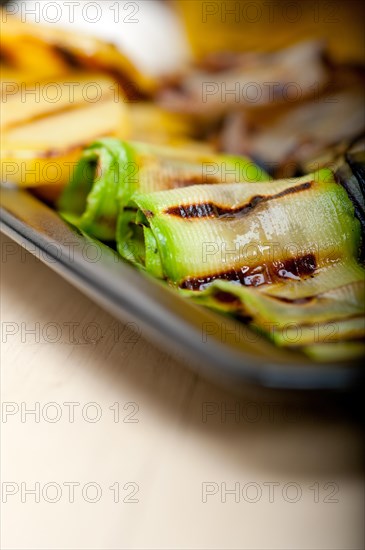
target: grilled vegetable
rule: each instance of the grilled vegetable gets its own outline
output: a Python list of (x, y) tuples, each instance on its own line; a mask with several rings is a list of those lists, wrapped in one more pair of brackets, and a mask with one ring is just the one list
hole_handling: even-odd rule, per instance
[[(317, 40), (313, 37), (309, 40), (290, 44), (282, 49), (269, 52), (267, 48), (268, 43), (266, 39), (262, 50), (218, 51), (199, 60), (162, 84), (157, 96), (160, 106), (177, 114), (184, 114), (195, 120), (201, 134), (212, 140), (213, 135), (220, 151), (231, 154), (246, 155), (256, 160), (276, 178), (290, 177), (306, 174), (327, 166), (332, 160), (336, 149), (354, 138), (364, 130), (365, 113), (363, 92), (364, 84), (363, 66), (350, 63), (339, 63), (339, 58), (333, 59), (324, 40)], [(363, 50), (358, 48), (357, 54), (360, 60)], [(242, 35), (239, 42), (242, 48)]]
[(11, 181), (20, 186), (33, 187), (41, 185), (64, 185), (70, 180), (70, 175), (81, 154), (83, 148), (95, 138), (107, 135), (127, 137), (129, 132), (128, 110), (121, 96), (117, 102), (113, 90), (113, 81), (104, 75), (76, 73), (72, 77), (38, 84), (32, 96), (25, 98), (22, 91), (9, 95), (3, 105), (1, 123), (1, 176), (3, 181)]
[(345, 154), (345, 163), (341, 164), (336, 173), (336, 178), (345, 189), (353, 204), (355, 211), (355, 215), (360, 222), (362, 231), (361, 255), (361, 259), (365, 260), (365, 143), (363, 138), (357, 141), (349, 148)]
[(84, 147), (94, 140), (106, 136), (114, 136), (123, 139), (130, 138), (129, 110), (127, 103), (150, 98), (155, 94), (156, 82), (143, 74), (113, 45), (84, 34), (69, 32), (49, 26), (28, 24), (4, 12), (3, 19), (4, 24), (1, 35), (0, 65), (2, 74), (1, 161), (2, 180), (11, 181), (19, 186), (42, 187), (38, 192), (47, 197), (55, 198), (68, 181)]
[[(265, 185), (250, 182), (243, 185), (222, 184), (214, 186), (197, 186), (154, 193), (136, 194), (133, 199), (139, 209), (134, 224), (134, 230), (140, 235), (140, 227), (152, 234), (156, 241), (156, 252), (162, 263), (164, 276), (175, 285), (192, 290), (200, 290), (215, 279), (233, 280), (249, 286), (253, 286), (312, 275), (317, 270), (327, 266), (329, 262), (355, 256), (359, 245), (359, 225), (353, 214), (353, 207), (343, 188), (335, 182), (331, 171), (323, 170), (304, 178), (275, 181)], [(127, 232), (123, 232), (118, 238), (122, 241)]]
[[(277, 345), (292, 348), (299, 348), (313, 356), (318, 355), (318, 359), (327, 360), (335, 358), (340, 343), (348, 345), (341, 351), (349, 356), (365, 351), (361, 341), (365, 333), (364, 302), (365, 289), (364, 270), (353, 262), (347, 263), (340, 262), (318, 273), (314, 278), (311, 285), (306, 285), (304, 281), (297, 281), (287, 285), (273, 285), (268, 293), (265, 288), (256, 289), (220, 280), (215, 282), (203, 292), (190, 292), (190, 297), (199, 304), (208, 306), (220, 312), (231, 314), (250, 321), (252, 326), (272, 340)], [(290, 297), (292, 292), (301, 297)]]
[(20, 18), (4, 14), (1, 38), (1, 57), (2, 79), (6, 82), (26, 84), (69, 75), (76, 70), (85, 70), (92, 73), (99, 72), (107, 73), (114, 79), (114, 91), (119, 85), (122, 95), (132, 100), (148, 97), (155, 92), (156, 84), (154, 80), (142, 74), (115, 46), (83, 33), (76, 33), (58, 29), (53, 25), (49, 26), (22, 22)]
[(126, 219), (135, 214), (135, 209), (124, 211), (129, 205), (131, 197), (136, 191), (147, 193), (189, 186), (196, 184), (219, 183), (223, 181), (233, 182), (266, 180), (268, 175), (246, 158), (211, 154), (194, 150), (155, 146), (139, 143), (129, 143), (111, 139), (103, 139), (93, 144), (85, 150), (70, 183), (64, 192), (59, 203), (59, 209), (68, 220), (93, 236), (105, 240), (116, 240), (117, 221), (119, 217), (119, 235), (123, 232)]
[[(222, 142), (223, 151), (233, 151), (239, 154), (245, 154), (263, 161), (274, 175), (282, 174), (288, 177), (297, 172), (302, 173), (313, 171), (332, 162), (335, 146), (352, 139), (364, 130), (365, 110), (362, 85), (357, 85), (344, 90), (338, 90), (307, 102), (297, 103), (285, 112), (273, 111), (269, 114), (257, 115), (251, 119), (240, 113), (232, 114), (231, 119), (227, 119)], [(329, 158), (322, 159), (326, 152)]]
[(278, 52), (227, 54), (217, 55), (206, 62), (206, 67), (199, 68), (193, 67), (186, 73), (178, 84), (161, 91), (159, 95), (160, 103), (169, 110), (215, 118), (231, 110), (235, 111), (239, 108), (256, 110), (263, 107), (271, 107), (298, 100), (298, 89), (301, 99), (309, 97), (323, 88), (328, 80), (328, 70), (323, 60), (324, 46), (322, 42), (313, 40), (300, 42)]
[(354, 207), (343, 187), (336, 183), (332, 171), (325, 169), (303, 178), (260, 184), (201, 186), (144, 194), (135, 194), (133, 200), (139, 210), (124, 216), (117, 235), (119, 252), (155, 276), (166, 279), (189, 298), (222, 312), (250, 320), (253, 326), (281, 346), (300, 348), (321, 360), (329, 359), (335, 356), (338, 342), (347, 342), (348, 346), (342, 346), (341, 353), (348, 357), (359, 353), (363, 348), (358, 343), (365, 333), (364, 306), (364, 271), (357, 261), (360, 242), (360, 224), (354, 215)]

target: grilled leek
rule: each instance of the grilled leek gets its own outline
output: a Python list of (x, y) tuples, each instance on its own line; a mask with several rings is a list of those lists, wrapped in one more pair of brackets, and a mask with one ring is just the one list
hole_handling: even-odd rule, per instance
[(365, 333), (364, 303), (365, 289), (364, 270), (357, 261), (360, 243), (360, 224), (354, 215), (354, 207), (344, 188), (336, 182), (331, 171), (325, 169), (305, 177), (260, 184), (202, 186), (151, 193), (134, 195), (133, 202), (139, 209), (124, 216), (121, 229), (117, 234), (119, 252), (157, 277), (165, 279), (187, 297), (221, 312), (249, 320), (254, 327), (280, 346), (300, 349), (319, 360), (331, 360), (338, 351), (341, 342), (341, 356), (350, 357), (365, 351), (361, 341)]
[(119, 254), (154, 276), (166, 281), (187, 298), (225, 314), (248, 320), (252, 326), (279, 346), (301, 350), (317, 360), (330, 360), (334, 357), (351, 358), (365, 351), (361, 341), (365, 333), (364, 307), (365, 271), (358, 261), (361, 239), (361, 230), (358, 211), (362, 208), (357, 183), (351, 182), (349, 189), (338, 183), (332, 170), (323, 169), (301, 178), (272, 181), (248, 159), (234, 157), (205, 155), (173, 148), (123, 142), (108, 138), (95, 143), (84, 151), (73, 178), (63, 195), (60, 206), (65, 217), (86, 232), (102, 240), (116, 240)]
[(102, 240), (116, 240), (117, 222), (119, 235), (123, 230), (125, 220), (135, 213), (135, 209), (124, 210), (130, 205), (131, 197), (136, 191), (146, 193), (201, 184), (226, 182), (258, 181), (267, 179), (267, 175), (247, 158), (213, 154), (182, 148), (163, 147), (140, 143), (129, 143), (107, 138), (96, 142), (85, 150), (72, 178), (60, 199), (59, 209), (67, 219), (91, 235)]
[[(324, 169), (314, 174), (297, 179), (274, 181), (268, 184), (247, 183), (243, 185), (223, 184), (212, 186), (196, 186), (152, 193), (137, 194), (132, 198), (138, 209), (135, 220), (129, 223), (132, 230), (118, 233), (120, 245), (125, 241), (141, 238), (141, 228), (156, 241), (155, 252), (163, 268), (164, 277), (178, 287), (193, 290), (200, 290), (216, 279), (232, 280), (248, 286), (258, 286), (285, 280), (295, 280), (303, 276), (309, 276), (335, 262), (354, 257), (359, 245), (360, 225), (354, 217), (352, 204), (343, 188), (336, 183), (330, 170)], [(150, 258), (149, 253), (146, 258), (146, 269)]]

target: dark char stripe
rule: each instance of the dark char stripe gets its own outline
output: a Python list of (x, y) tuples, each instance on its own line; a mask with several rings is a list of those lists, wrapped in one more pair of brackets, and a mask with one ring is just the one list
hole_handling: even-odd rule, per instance
[(212, 202), (174, 206), (167, 208), (164, 212), (169, 215), (175, 216), (186, 219), (211, 217), (216, 218), (228, 218), (246, 215), (259, 205), (284, 196), (306, 190), (310, 188), (313, 182), (306, 182), (301, 184), (284, 190), (276, 194), (264, 196), (262, 195), (256, 195), (250, 199), (248, 203), (234, 208), (218, 205)]
[(80, 69), (83, 65), (80, 59), (77, 55), (73, 53), (70, 49), (59, 44), (56, 44), (52, 46), (54, 51), (70, 68), (75, 69)]
[(298, 305), (302, 305), (306, 304), (311, 303), (317, 299), (318, 299), (317, 296), (311, 296), (299, 298), (291, 298), (269, 294), (265, 295), (271, 299), (273, 299), (287, 304)]
[(254, 266), (243, 266), (239, 268), (200, 277), (188, 277), (180, 284), (180, 288), (192, 290), (200, 290), (206, 285), (218, 279), (238, 282), (246, 286), (260, 286), (264, 284), (274, 283), (283, 279), (298, 279), (307, 277), (313, 274), (317, 266), (315, 257), (312, 253), (294, 258), (272, 262), (271, 264), (262, 264)]

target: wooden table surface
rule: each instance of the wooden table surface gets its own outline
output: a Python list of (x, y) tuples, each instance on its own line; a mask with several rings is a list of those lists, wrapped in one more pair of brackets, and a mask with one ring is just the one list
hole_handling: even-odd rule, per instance
[(18, 245), (1, 236), (2, 269), (2, 417), (1, 421), (2, 455), (2, 548), (7, 549), (292, 549), (361, 549), (363, 544), (364, 491), (361, 461), (362, 447), (357, 398), (299, 395), (250, 389), (239, 397), (200, 378), (182, 364), (144, 340), (144, 336), (119, 323)]

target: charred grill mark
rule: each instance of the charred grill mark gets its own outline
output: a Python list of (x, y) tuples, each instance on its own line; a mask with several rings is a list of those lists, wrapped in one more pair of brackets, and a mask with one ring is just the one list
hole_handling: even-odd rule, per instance
[(355, 334), (351, 333), (349, 334), (341, 335), (341, 337), (337, 340), (331, 340), (325, 343), (334, 345), (338, 343), (344, 342), (351, 343), (364, 343), (364, 335), (362, 334)]
[(301, 184), (284, 190), (276, 194), (264, 196), (262, 195), (256, 195), (250, 199), (250, 201), (244, 205), (232, 208), (218, 205), (212, 202), (200, 203), (196, 204), (180, 205), (167, 208), (164, 213), (170, 215), (176, 216), (185, 219), (210, 217), (219, 219), (220, 218), (225, 218), (240, 217), (251, 212), (259, 205), (282, 197), (309, 189), (312, 186), (313, 182), (306, 182)]
[(227, 304), (228, 306), (236, 308), (236, 309), (241, 307), (241, 303), (240, 299), (233, 294), (231, 294), (228, 292), (223, 291), (219, 291), (214, 293), (214, 298), (218, 301), (222, 303)]
[(54, 51), (70, 68), (75, 69), (83, 68), (82, 67), (83, 65), (79, 57), (69, 49), (60, 44), (56, 44), (52, 46)]
[(292, 278), (292, 275), (299, 278), (311, 275), (313, 274), (317, 266), (315, 255), (311, 253), (306, 255), (281, 261), (275, 262), (273, 263), (277, 269), (277, 273), (279, 277), (284, 278)]
[(279, 296), (268, 294), (267, 296), (272, 299), (288, 304), (297, 305), (302, 305), (306, 304), (311, 303), (317, 299), (317, 297), (315, 296), (311, 296), (292, 299), (294, 298), (288, 298), (283, 296)]
[(270, 264), (262, 264), (254, 266), (243, 266), (239, 268), (200, 277), (187, 277), (180, 285), (181, 288), (196, 291), (218, 279), (222, 280), (235, 281), (245, 286), (252, 286), (256, 287), (265, 284), (269, 284), (284, 279), (300, 279), (312, 275), (316, 269), (317, 265), (315, 256), (311, 253), (306, 255), (284, 260), (276, 261)]
[(100, 66), (105, 71), (112, 77), (116, 80), (125, 96), (127, 101), (132, 102), (145, 101), (150, 99), (149, 95), (139, 87), (138, 83), (133, 81), (126, 71), (122, 71), (121, 68), (111, 68), (107, 66)]
[(0, 64), (6, 67), (14, 67), (15, 65), (14, 57), (11, 52), (11, 50), (6, 49), (2, 44), (0, 51)]
[(72, 51), (68, 48), (58, 44), (53, 46), (53, 48), (57, 55), (72, 69), (81, 69), (95, 71), (101, 70), (107, 73), (117, 81), (125, 95), (127, 100), (132, 101), (146, 100), (149, 99), (146, 93), (139, 89), (138, 84), (134, 82), (128, 75), (126, 71), (122, 71), (120, 67), (116, 68), (103, 63), (92, 57), (83, 57)]
[(183, 218), (194, 218), (215, 217), (219, 217), (219, 214), (214, 204), (210, 203), (202, 203), (196, 204), (183, 206), (171, 207), (164, 211), (166, 214), (175, 216)]
[(296, 186), (286, 189), (272, 196), (271, 195), (271, 199), (274, 199), (282, 197), (287, 195), (296, 193), (305, 190), (309, 189), (313, 184), (315, 182), (311, 181), (309, 182), (305, 182)]

